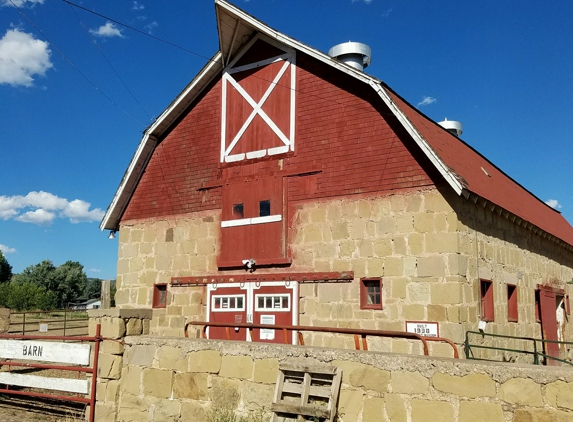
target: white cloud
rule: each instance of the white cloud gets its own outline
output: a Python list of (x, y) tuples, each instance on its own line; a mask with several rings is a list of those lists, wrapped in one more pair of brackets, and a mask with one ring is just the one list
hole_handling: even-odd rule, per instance
[(139, 3), (136, 1), (134, 1), (133, 4), (132, 10), (142, 10), (146, 7), (144, 5)]
[(155, 21), (152, 22), (144, 26), (144, 29), (148, 30), (148, 31), (151, 35), (153, 28), (154, 30), (157, 26), (158, 28), (158, 23)]
[(28, 6), (32, 7), (37, 4), (43, 4), (45, 0), (0, 0), (0, 6), (19, 7), (19, 8)]
[(16, 220), (22, 222), (35, 224), (40, 225), (50, 225), (56, 217), (56, 215), (50, 212), (43, 209), (39, 209), (27, 212), (14, 218)]
[(434, 103), (438, 101), (434, 98), (429, 96), (425, 96), (422, 100), (422, 101), (417, 104), (417, 107), (429, 105)]
[(550, 200), (545, 201), (546, 204), (555, 209), (560, 209), (563, 207), (559, 204), (558, 200), (552, 199), (548, 199)]
[(103, 270), (99, 269), (92, 268), (88, 270), (88, 272), (99, 273)]
[(8, 254), (16, 252), (16, 249), (8, 247), (8, 246), (0, 244), (0, 251), (4, 254)]
[(49, 225), (57, 218), (67, 218), (72, 223), (99, 221), (104, 216), (104, 211), (98, 208), (90, 210), (90, 203), (77, 199), (70, 201), (47, 192), (42, 191), (38, 192), (33, 191), (24, 196), (0, 196), (0, 218), (6, 220), (13, 219), (17, 221), (42, 225)]
[(120, 29), (113, 23), (109, 21), (106, 24), (100, 27), (96, 30), (90, 29), (90, 33), (97, 36), (104, 37), (123, 37), (123, 35)]
[(372, 3), (373, 0), (352, 0), (352, 3), (355, 3), (360, 1), (364, 1), (364, 3), (368, 4)]
[(38, 75), (43, 76), (53, 65), (50, 60), (50, 56), (51, 52), (48, 47), (48, 43), (34, 38), (31, 34), (22, 32), (17, 29), (12, 29), (7, 31), (3, 38), (0, 41), (0, 84), (9, 84), (13, 86), (23, 85), (28, 87), (33, 85), (33, 76)]

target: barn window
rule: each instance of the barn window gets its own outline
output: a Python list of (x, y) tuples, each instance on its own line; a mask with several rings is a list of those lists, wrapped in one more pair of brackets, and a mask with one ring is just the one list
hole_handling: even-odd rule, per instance
[(494, 321), (494, 304), (493, 289), (493, 285), (492, 281), (486, 280), (480, 280), (481, 311), (481, 317), (483, 321)]
[(155, 284), (154, 286), (152, 306), (154, 308), (164, 308), (166, 307), (167, 297), (167, 285), (165, 284)]
[(507, 287), (507, 295), (508, 317), (508, 322), (518, 322), (518, 294), (516, 285), (508, 284)]
[(361, 309), (382, 309), (382, 280), (379, 278), (370, 278), (366, 279), (361, 279), (360, 283), (360, 305)]
[(259, 216), (262, 217), (270, 216), (271, 214), (271, 207), (270, 200), (259, 201)]
[(244, 218), (244, 204), (240, 203), (241, 204), (235, 204), (233, 205), (232, 216), (237, 219), (241, 219)]

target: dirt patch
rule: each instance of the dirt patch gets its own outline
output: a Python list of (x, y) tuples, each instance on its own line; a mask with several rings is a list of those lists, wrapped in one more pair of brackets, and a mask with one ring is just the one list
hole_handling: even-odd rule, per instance
[(19, 397), (8, 395), (0, 395), (0, 421), (5, 422), (76, 422), (85, 421), (85, 405), (81, 404), (76, 404), (44, 399)]

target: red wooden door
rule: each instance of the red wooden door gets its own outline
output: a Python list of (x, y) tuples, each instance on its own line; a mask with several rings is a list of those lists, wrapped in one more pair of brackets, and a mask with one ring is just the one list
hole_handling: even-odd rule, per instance
[[(542, 336), (544, 340), (558, 340), (556, 312), (556, 295), (553, 290), (541, 288), (540, 291), (540, 303)], [(560, 355), (559, 350), (559, 345), (556, 343), (545, 343), (545, 353), (551, 356), (559, 358)], [(553, 365), (557, 364), (557, 361), (548, 358), (547, 363), (549, 365)]]
[[(218, 322), (231, 324), (236, 323), (247, 323), (247, 290), (236, 287), (223, 287), (215, 289), (210, 289), (210, 309), (209, 322)], [(246, 329), (242, 328), (235, 328), (231, 326), (228, 330), (231, 338), (228, 338), (226, 328), (218, 327), (209, 327), (208, 338), (211, 339), (246, 341)]]
[[(285, 325), (295, 325), (293, 322), (293, 289), (283, 285), (262, 286), (253, 290), (253, 324)], [(292, 344), (293, 331), (287, 331), (286, 343), (283, 330), (270, 329), (253, 329), (253, 341), (285, 344)]]

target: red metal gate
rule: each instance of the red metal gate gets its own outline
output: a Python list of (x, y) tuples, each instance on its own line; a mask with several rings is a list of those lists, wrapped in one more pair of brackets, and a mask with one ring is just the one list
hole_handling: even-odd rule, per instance
[[(0, 366), (6, 366), (10, 369), (16, 367), (44, 369), (52, 369), (82, 373), (91, 374), (91, 390), (88, 397), (81, 397), (79, 392), (74, 396), (15, 390), (9, 387), (15, 386), (46, 389), (60, 391), (71, 391), (60, 385), (53, 386), (49, 383), (55, 381), (59, 382), (63, 379), (50, 377), (38, 377), (31, 375), (20, 375), (16, 374), (5, 376), (7, 382), (0, 382), (0, 384), (6, 384), (6, 388), (0, 388), (0, 393), (25, 396), (46, 398), (72, 402), (90, 404), (89, 422), (94, 422), (95, 410), (98, 360), (101, 337), (101, 328), (99, 323), (96, 328), (96, 333), (94, 337), (66, 336), (11, 335), (5, 334), (0, 335)], [(52, 346), (60, 343), (46, 342), (48, 340), (83, 342), (93, 342), (93, 365), (89, 365), (89, 355), (86, 364), (66, 365), (60, 365), (37, 363), (41, 361), (54, 362), (74, 362), (73, 357), (69, 356), (62, 357), (62, 359), (54, 358), (48, 353), (43, 353)], [(43, 378), (48, 385), (38, 386), (37, 381)], [(31, 360), (35, 363), (21, 362), (21, 360)], [(62, 344), (71, 348), (71, 342)], [(92, 351), (90, 347), (88, 354)]]

